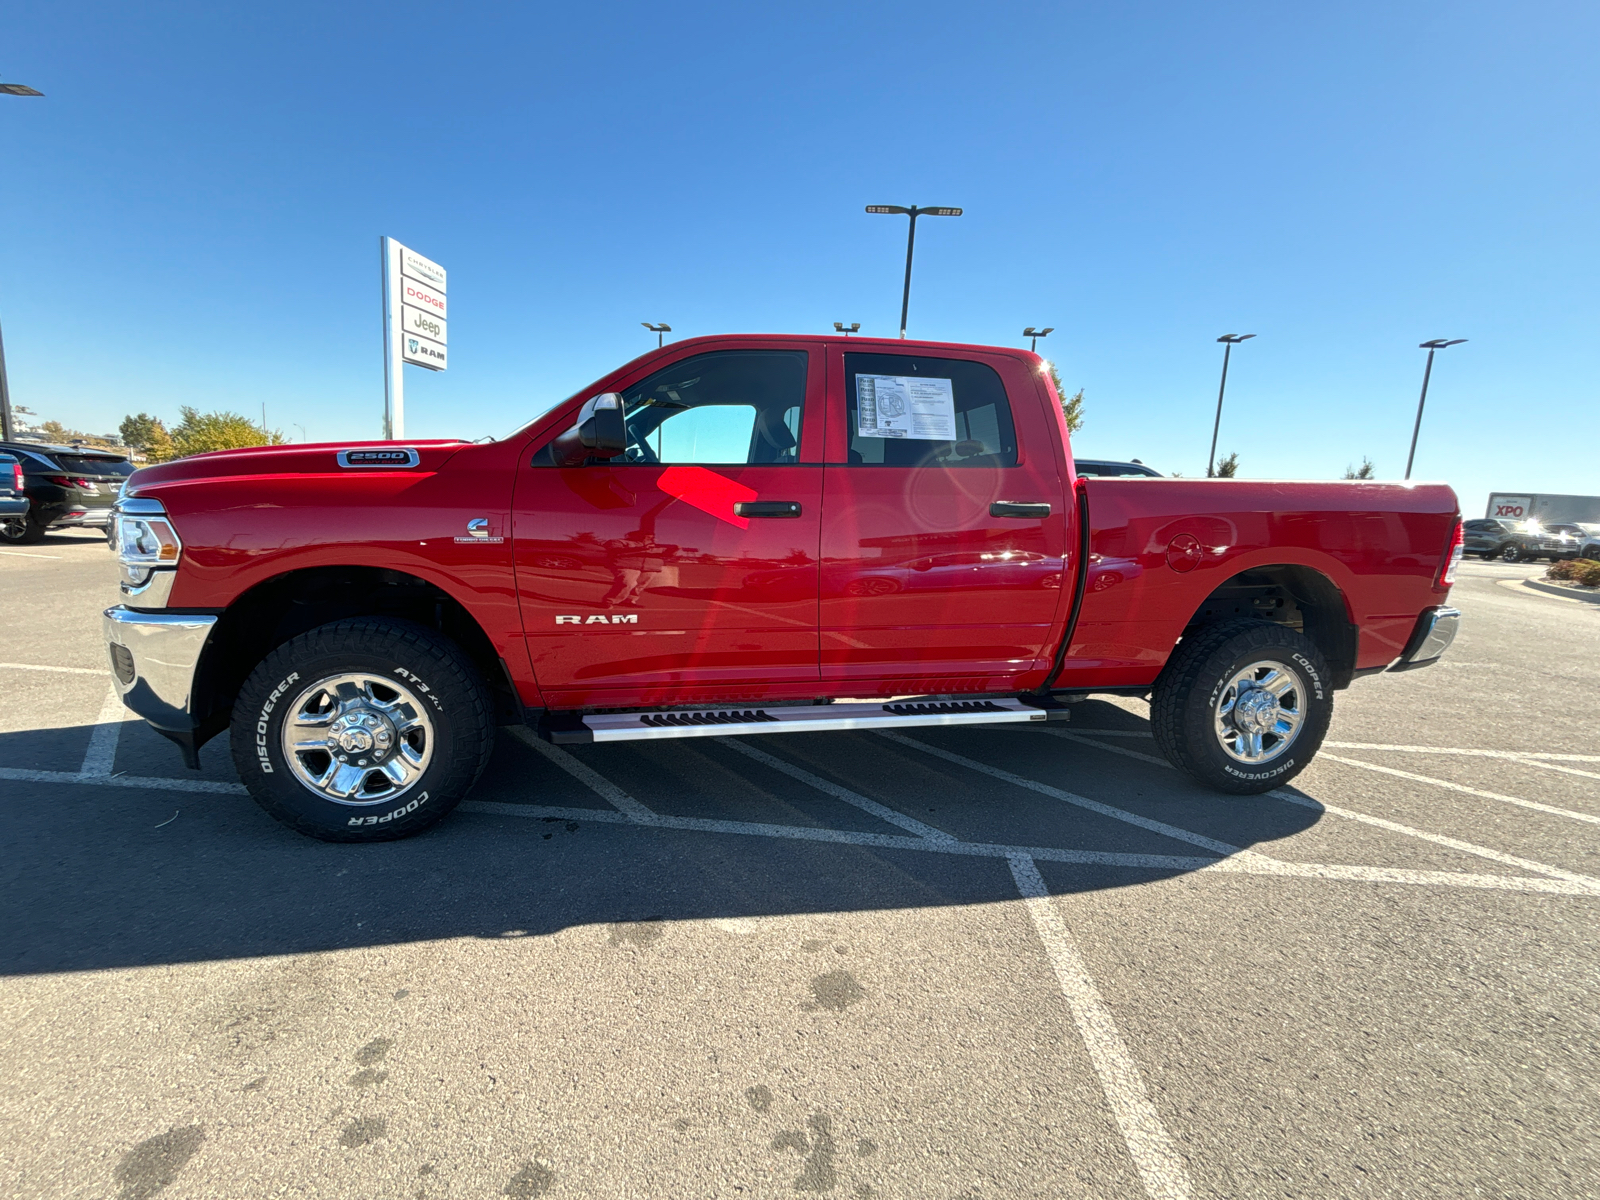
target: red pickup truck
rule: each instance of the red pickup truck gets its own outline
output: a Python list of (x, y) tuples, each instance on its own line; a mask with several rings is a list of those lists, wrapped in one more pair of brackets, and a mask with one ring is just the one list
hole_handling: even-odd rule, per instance
[(419, 832), (458, 804), (488, 762), (496, 724), (526, 724), (553, 743), (1060, 720), (1084, 693), (1148, 695), (1158, 748), (1193, 779), (1228, 793), (1259, 793), (1293, 778), (1320, 747), (1336, 692), (1361, 674), (1428, 665), (1451, 644), (1460, 614), (1444, 605), (1463, 544), (1456, 497), (1446, 485), (1077, 477), (1056, 394), (1038, 356), (1009, 348), (859, 338), (728, 336), (685, 340), (635, 359), (503, 440), (281, 446), (205, 454), (140, 469), (126, 485), (111, 528), (124, 602), (104, 614), (112, 668), (127, 705), (178, 744), (191, 768), (204, 741), (229, 728), (238, 772), (262, 807), (301, 832), (329, 840), (380, 840)]

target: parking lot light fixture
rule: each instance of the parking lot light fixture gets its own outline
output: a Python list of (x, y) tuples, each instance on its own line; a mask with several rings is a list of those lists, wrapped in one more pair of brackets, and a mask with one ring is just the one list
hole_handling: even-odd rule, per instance
[(1469, 339), (1432, 339), (1418, 345), (1428, 351), (1424, 376), (1404, 478), (1410, 480), (1415, 452), (1435, 354), (1438, 350), (1462, 343)]
[(841, 333), (847, 337), (853, 333), (859, 332), (861, 327), (859, 322), (852, 323), (848, 326), (841, 322), (833, 322), (834, 331)]
[(1206, 474), (1207, 479), (1214, 476), (1215, 454), (1228, 372), (1229, 360), (1232, 346), (1257, 335), (1251, 334), (1226, 334), (1216, 340), (1225, 345), (1225, 350), (1211, 446)]
[(1037, 343), (1038, 339), (1046, 336), (1052, 332), (1054, 327), (1047, 327), (1040, 329), (1030, 326), (1022, 330), (1022, 336), (1031, 338), (1030, 350), (1036, 353)]
[(655, 324), (648, 322), (640, 322), (649, 331), (658, 333), (658, 349), (663, 345), (663, 333), (671, 331), (671, 326), (665, 323)]
[[(0, 337), (0, 437), (8, 441), (14, 437), (14, 425), (5, 368), (3, 337)], [(26, 85), (14, 83), (0, 83), (0, 94), (28, 97), (40, 97), (44, 94)]]
[(899, 337), (905, 339), (906, 333), (916, 222), (921, 215), (957, 217), (963, 215), (963, 209), (956, 207), (931, 206), (927, 207), (910, 206), (868, 205), (864, 211), (871, 214), (908, 215), (909, 221), (907, 253)]

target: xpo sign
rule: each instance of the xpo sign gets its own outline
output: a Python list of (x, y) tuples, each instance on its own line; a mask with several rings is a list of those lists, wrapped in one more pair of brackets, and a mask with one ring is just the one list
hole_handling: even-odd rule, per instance
[(385, 397), (384, 438), (395, 439), (404, 438), (403, 365), (407, 363), (435, 371), (447, 369), (448, 324), (447, 275), (445, 268), (388, 237), (380, 238), (383, 264), (383, 318), (385, 361)]

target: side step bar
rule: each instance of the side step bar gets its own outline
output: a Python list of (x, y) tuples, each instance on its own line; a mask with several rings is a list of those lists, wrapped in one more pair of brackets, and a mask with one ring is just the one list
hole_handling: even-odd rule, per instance
[(706, 709), (608, 714), (545, 713), (536, 727), (540, 737), (557, 745), (692, 737), (985, 724), (1067, 720), (1070, 711), (1067, 707), (1008, 698), (949, 701), (897, 701), (799, 706), (710, 708)]

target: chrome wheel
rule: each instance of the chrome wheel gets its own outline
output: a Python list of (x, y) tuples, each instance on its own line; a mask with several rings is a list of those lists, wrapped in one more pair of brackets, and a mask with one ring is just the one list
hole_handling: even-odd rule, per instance
[(1279, 661), (1265, 660), (1251, 664), (1233, 675), (1220, 692), (1214, 719), (1215, 734), (1224, 752), (1238, 762), (1254, 765), (1267, 763), (1283, 754), (1294, 742), (1304, 721), (1306, 701), (1305, 685), (1298, 672)]
[(366, 805), (392, 802), (413, 787), (431, 762), (436, 734), (426, 706), (406, 686), (382, 676), (362, 673), (329, 676), (304, 689), (291, 703), (283, 723), (281, 738), (284, 758), (301, 784), (320, 797), (345, 805)]

